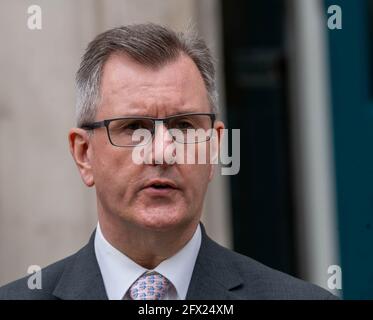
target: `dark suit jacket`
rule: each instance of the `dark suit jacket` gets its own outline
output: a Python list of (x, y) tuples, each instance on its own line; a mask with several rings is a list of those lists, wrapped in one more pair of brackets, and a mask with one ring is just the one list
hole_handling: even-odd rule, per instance
[[(207, 299), (312, 299), (335, 299), (336, 297), (320, 287), (302, 281), (263, 265), (247, 257), (222, 247), (208, 237), (201, 223), (202, 237), (201, 245), (192, 276), (186, 299), (202, 300)], [(77, 299), (81, 300), (94, 299), (107, 299), (103, 281), (94, 251), (94, 232), (88, 244), (76, 253), (43, 269), (42, 270), (42, 289), (29, 289), (27, 285), (28, 277), (20, 279), (0, 288), (0, 299)]]

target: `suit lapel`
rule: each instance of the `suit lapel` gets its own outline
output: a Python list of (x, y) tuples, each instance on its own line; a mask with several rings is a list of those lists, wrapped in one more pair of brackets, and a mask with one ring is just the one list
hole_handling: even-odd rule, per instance
[(202, 300), (211, 299), (215, 300), (230, 299), (240, 299), (232, 290), (238, 287), (243, 283), (242, 279), (235, 269), (230, 260), (225, 255), (225, 250), (207, 236), (204, 227), (201, 222), (202, 240), (200, 250), (196, 262), (186, 298), (188, 300)]
[(86, 246), (76, 253), (73, 260), (66, 265), (53, 293), (58, 298), (66, 300), (106, 300), (108, 299), (101, 274), (94, 251), (94, 240), (95, 232), (93, 232), (89, 242)]
[[(202, 223), (201, 224), (202, 238), (200, 250), (198, 254), (193, 273), (186, 297), (187, 300), (202, 300), (211, 299), (215, 300), (232, 299), (241, 299), (233, 290), (238, 287), (243, 283), (242, 279), (236, 271), (229, 258), (227, 257), (223, 248), (209, 238)], [(101, 274), (94, 251), (94, 239), (95, 233), (94, 231), (88, 244), (77, 253), (69, 263), (67, 263), (61, 276), (52, 294), (60, 299), (69, 300), (106, 300), (108, 299)]]

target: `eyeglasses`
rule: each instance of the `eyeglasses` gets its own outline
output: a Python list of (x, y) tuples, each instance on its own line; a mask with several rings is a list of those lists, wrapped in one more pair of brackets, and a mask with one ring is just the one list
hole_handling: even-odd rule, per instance
[[(158, 123), (164, 123), (173, 140), (179, 143), (192, 144), (208, 141), (211, 139), (213, 126), (216, 119), (216, 114), (212, 113), (184, 113), (163, 118), (141, 117), (125, 117), (110, 119), (82, 125), (81, 128), (87, 130), (93, 130), (98, 128), (105, 127), (111, 144), (118, 147), (132, 147), (147, 144), (153, 137)], [(142, 140), (133, 139), (138, 129), (147, 130), (151, 135), (144, 135)]]

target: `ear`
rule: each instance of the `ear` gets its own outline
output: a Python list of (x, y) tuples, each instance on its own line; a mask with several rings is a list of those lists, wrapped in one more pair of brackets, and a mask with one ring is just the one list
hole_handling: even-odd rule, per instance
[(220, 152), (220, 148), (223, 134), (223, 130), (225, 127), (223, 122), (221, 121), (216, 121), (214, 125), (214, 130), (215, 130), (212, 137), (213, 137), (211, 143), (213, 144), (212, 149), (213, 152), (212, 159), (216, 158), (216, 161), (212, 161), (212, 165), (211, 163), (210, 166), (209, 181), (211, 181), (214, 175), (215, 167), (216, 167), (216, 163), (218, 163), (218, 159)]
[(80, 173), (81, 177), (83, 181), (88, 187), (92, 187), (94, 185), (94, 181), (92, 168), (91, 157), (91, 145), (90, 138), (87, 131), (79, 128), (72, 128), (69, 132), (68, 136), (70, 152), (75, 161)]

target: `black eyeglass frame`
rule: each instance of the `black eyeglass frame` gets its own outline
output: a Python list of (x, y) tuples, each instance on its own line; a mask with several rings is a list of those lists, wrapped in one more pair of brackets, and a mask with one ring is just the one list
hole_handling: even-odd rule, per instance
[[(107, 119), (100, 121), (81, 125), (80, 128), (86, 130), (92, 130), (97, 129), (102, 127), (106, 127), (107, 136), (110, 142), (113, 146), (120, 147), (135, 147), (135, 145), (128, 145), (122, 146), (114, 144), (110, 136), (109, 126), (112, 121), (128, 119), (138, 120), (142, 120), (144, 119), (148, 120), (152, 120), (153, 126), (151, 132), (153, 138), (155, 131), (155, 126), (156, 122), (163, 122), (168, 129), (168, 121), (178, 117), (194, 115), (205, 115), (210, 117), (211, 121), (211, 129), (213, 129), (217, 117), (217, 113), (181, 113), (183, 114), (178, 114), (167, 117), (161, 118), (156, 118), (145, 116), (138, 117), (136, 116), (129, 116), (114, 118)], [(175, 139), (172, 135), (172, 137), (175, 142)], [(205, 141), (209, 141), (211, 137), (210, 138)]]

